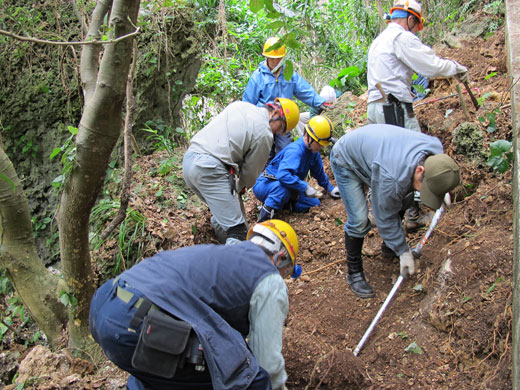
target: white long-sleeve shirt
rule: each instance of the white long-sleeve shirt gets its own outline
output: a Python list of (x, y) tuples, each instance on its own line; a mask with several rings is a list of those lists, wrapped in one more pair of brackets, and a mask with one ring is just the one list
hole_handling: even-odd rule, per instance
[(454, 75), (465, 68), (455, 61), (444, 59), (436, 55), (430, 47), (423, 44), (417, 36), (396, 23), (391, 22), (387, 27), (371, 44), (368, 54), (367, 72), (368, 92), (368, 103), (378, 100), (383, 97), (375, 85), (378, 81), (387, 95), (391, 93), (400, 101), (409, 103), (413, 101), (411, 89), (413, 71), (429, 78)]

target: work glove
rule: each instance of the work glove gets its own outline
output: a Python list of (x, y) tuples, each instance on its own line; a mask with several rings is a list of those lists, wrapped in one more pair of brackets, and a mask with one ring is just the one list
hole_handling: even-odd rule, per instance
[(305, 195), (308, 197), (313, 198), (317, 198), (319, 195), (317, 191), (312, 186), (308, 185), (305, 191)]
[(411, 251), (412, 250), (408, 250), (399, 256), (400, 262), (400, 273), (402, 276), (406, 276), (407, 274), (411, 275), (415, 273), (415, 266), (414, 257)]
[(453, 76), (460, 82), (467, 82), (469, 81), (468, 76), (468, 69), (464, 66), (455, 61), (453, 61), (456, 67), (456, 74)]
[(446, 193), (444, 197), (444, 200), (443, 201), (446, 207), (452, 206), (451, 205), (451, 198), (449, 193)]
[(340, 199), (341, 197), (339, 190), (340, 189), (336, 186), (329, 192), (330, 196), (334, 199)]
[(334, 105), (333, 103), (323, 103), (320, 107), (321, 110), (323, 111), (331, 109), (335, 106)]

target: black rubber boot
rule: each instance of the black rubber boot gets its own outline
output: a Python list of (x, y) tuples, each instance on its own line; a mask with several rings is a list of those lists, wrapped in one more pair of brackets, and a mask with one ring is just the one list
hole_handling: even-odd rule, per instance
[(265, 205), (264, 204), (260, 210), (260, 214), (258, 218), (257, 223), (263, 222), (267, 220), (272, 219), (274, 215), (274, 209), (273, 209), (270, 207)]
[(393, 250), (388, 247), (385, 243), (384, 240), (381, 246), (381, 256), (385, 259), (386, 259), (390, 260), (398, 257)]
[(245, 223), (241, 223), (243, 224), (236, 225), (228, 229), (226, 233), (227, 236), (225, 244), (227, 245), (231, 245), (239, 243), (246, 240), (247, 232), (247, 227)]
[(347, 264), (347, 275), (346, 280), (355, 295), (362, 298), (371, 298), (375, 295), (373, 290), (366, 280), (363, 271), (361, 252), (364, 238), (351, 237), (345, 232), (345, 245), (347, 253), (346, 266)]

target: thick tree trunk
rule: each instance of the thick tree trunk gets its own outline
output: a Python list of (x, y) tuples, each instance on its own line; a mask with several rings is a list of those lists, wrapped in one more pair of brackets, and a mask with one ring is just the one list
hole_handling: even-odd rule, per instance
[[(63, 273), (72, 294), (77, 300), (77, 306), (70, 312), (70, 334), (69, 343), (72, 347), (83, 348), (87, 345), (89, 332), (88, 323), (89, 306), (94, 290), (93, 274), (90, 261), (89, 242), (89, 221), (91, 210), (97, 199), (103, 184), (110, 156), (121, 132), (122, 122), (122, 109), (125, 96), (126, 81), (130, 65), (133, 39), (128, 39), (105, 47), (93, 93), (91, 97), (86, 92), (86, 105), (80, 123), (76, 141), (77, 155), (74, 167), (66, 181), (61, 201), (58, 219), (60, 234), (60, 243)], [(140, 0), (113, 0), (109, 24), (115, 38), (132, 32), (135, 27)], [(88, 61), (91, 72), (96, 59), (82, 55), (82, 61)], [(93, 88), (93, 81), (89, 78), (88, 87)], [(92, 25), (99, 24), (99, 20), (93, 20)], [(91, 50), (91, 56), (96, 54), (96, 50)], [(101, 12), (96, 17), (104, 16)]]
[(0, 150), (0, 200), (0, 267), (5, 268), (9, 279), (14, 287), (17, 294), (31, 314), (52, 345), (56, 342), (67, 320), (65, 308), (58, 299), (60, 289), (66, 290), (66, 285), (55, 276), (47, 271), (37, 253), (28, 205), (23, 189), (12, 164), (2, 148)]

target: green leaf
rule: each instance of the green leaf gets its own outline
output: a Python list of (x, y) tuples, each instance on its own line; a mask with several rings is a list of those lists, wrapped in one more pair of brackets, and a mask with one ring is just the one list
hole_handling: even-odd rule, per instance
[(269, 12), (268, 17), (272, 17), (273, 16), (269, 16), (274, 14), (276, 18), (278, 15), (278, 13), (275, 8), (273, 4), (273, 0), (264, 0), (263, 2), (266, 8)]
[(263, 9), (264, 5), (264, 1), (262, 0), (251, 0), (249, 4), (250, 10), (254, 13), (256, 13), (262, 9)]
[(502, 154), (510, 151), (511, 147), (511, 142), (510, 142), (506, 140), (498, 140), (490, 144), (491, 151), (491, 155), (494, 156), (498, 156), (502, 155)]
[(283, 22), (278, 20), (270, 23), (265, 27), (268, 29), (275, 30), (279, 29), (284, 26)]
[(288, 47), (292, 49), (298, 50), (300, 48), (300, 44), (298, 40), (297, 41), (293, 33), (289, 33), (284, 36), (283, 40), (287, 46)]
[(408, 345), (405, 349), (406, 352), (409, 352), (417, 354), (423, 354), (423, 350), (420, 348), (416, 342), (412, 342), (412, 343)]
[(65, 178), (65, 176), (64, 175), (60, 175), (54, 179), (51, 183), (52, 186), (56, 188), (57, 188), (64, 182)]
[(52, 159), (61, 152), (61, 148), (57, 147), (58, 148), (54, 148), (50, 156), (50, 160), (54, 160)]
[(340, 78), (347, 77), (345, 78), (358, 77), (361, 72), (360, 68), (359, 68), (356, 66), (349, 66), (351, 67), (343, 68), (338, 75), (338, 78)]
[(472, 300), (472, 296), (467, 296), (462, 299), (462, 303), (468, 302), (468, 301)]
[(488, 294), (495, 288), (497, 283), (501, 282), (503, 280), (502, 277), (500, 277), (487, 289), (486, 294)]
[(78, 132), (78, 128), (71, 126), (69, 126), (67, 127), (69, 131), (72, 135), (76, 135)]
[(77, 300), (73, 295), (69, 294), (65, 291), (62, 291), (59, 296), (59, 300), (66, 306), (76, 306), (77, 304)]
[(14, 183), (9, 177), (2, 173), (0, 173), (0, 180), (2, 180), (8, 184), (15, 193), (16, 187)]
[(2, 338), (4, 334), (8, 331), (8, 327), (2, 323), (0, 323), (0, 339)]
[(284, 70), (283, 75), (284, 73), (284, 78), (288, 81), (292, 78), (293, 72), (293, 65), (292, 61), (288, 60), (289, 61), (286, 61)]
[(191, 228), (192, 234), (195, 235), (199, 232), (198, 231), (197, 227), (193, 224), (192, 223)]
[(485, 76), (484, 80), (488, 80), (488, 79), (497, 75), (497, 72), (493, 72)]
[(336, 217), (334, 221), (336, 226), (340, 226), (344, 224), (341, 220), (342, 219), (340, 219)]

